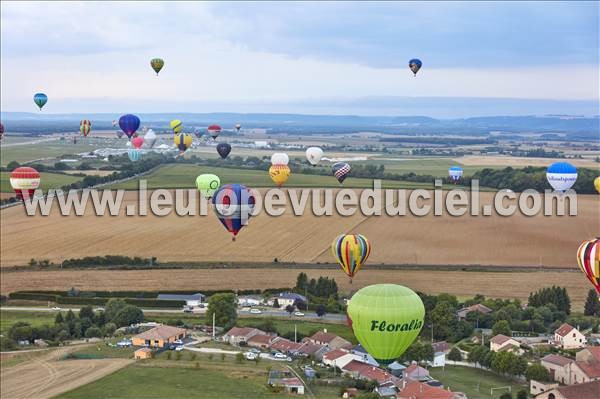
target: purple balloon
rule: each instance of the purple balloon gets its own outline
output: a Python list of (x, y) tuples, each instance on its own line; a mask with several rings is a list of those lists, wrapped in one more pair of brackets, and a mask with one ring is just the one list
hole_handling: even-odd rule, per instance
[(141, 124), (139, 117), (131, 114), (127, 114), (120, 117), (119, 121), (119, 125), (125, 134), (130, 139), (137, 130)]

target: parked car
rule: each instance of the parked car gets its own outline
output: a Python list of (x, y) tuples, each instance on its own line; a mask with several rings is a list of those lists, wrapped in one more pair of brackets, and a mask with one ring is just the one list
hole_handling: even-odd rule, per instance
[(61, 309), (60, 307), (56, 306), (55, 306), (51, 308), (53, 309), (52, 310), (56, 311), (60, 311)]
[(194, 311), (190, 308), (184, 308), (183, 311), (185, 313), (191, 313)]
[(248, 351), (256, 354), (258, 354), (262, 352), (258, 349), (256, 348), (252, 348)]
[(244, 356), (247, 360), (254, 360), (256, 359), (258, 355), (256, 353), (252, 352), (246, 352), (245, 351)]
[(170, 344), (169, 346), (168, 344), (168, 349), (171, 350), (175, 350), (176, 347), (178, 347), (174, 344)]
[(298, 311), (293, 314), (298, 317), (303, 317), (305, 314), (299, 311)]
[(96, 312), (104, 312), (105, 310), (106, 309), (102, 307), (98, 307), (93, 310)]
[(175, 351), (181, 351), (185, 348), (181, 345), (180, 346), (176, 346), (175, 349)]
[(288, 356), (282, 353), (278, 352), (277, 351), (274, 355), (274, 358), (279, 359), (287, 359), (288, 357)]
[(251, 314), (261, 314), (262, 312), (261, 310), (256, 308), (252, 308), (250, 311)]
[(176, 340), (172, 342), (175, 344), (178, 345), (183, 345), (183, 341), (179, 339)]

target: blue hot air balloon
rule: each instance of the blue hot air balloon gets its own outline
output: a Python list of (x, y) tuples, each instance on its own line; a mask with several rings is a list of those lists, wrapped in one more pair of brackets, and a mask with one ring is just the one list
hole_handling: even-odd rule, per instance
[(141, 157), (141, 152), (139, 149), (135, 148), (131, 148), (129, 149), (128, 150), (128, 156), (130, 160), (130, 161), (134, 162), (138, 161)]
[(247, 224), (255, 205), (255, 198), (251, 191), (246, 186), (238, 184), (228, 184), (219, 188), (214, 194), (212, 198), (215, 213), (221, 222), (228, 231), (233, 234), (232, 240), (234, 241), (240, 230)]
[(563, 192), (570, 189), (575, 183), (577, 179), (577, 171), (576, 167), (566, 162), (558, 162), (549, 166), (547, 170), (546, 176), (549, 183), (554, 189), (559, 192)]
[(48, 99), (47, 95), (43, 93), (36, 93), (34, 96), (34, 100), (35, 104), (40, 108), (40, 111), (46, 103), (47, 103)]
[(452, 166), (448, 171), (450, 179), (456, 184), (461, 178), (463, 175), (463, 170), (461, 167), (457, 166)]
[(414, 73), (415, 76), (422, 66), (422, 64), (421, 60), (414, 58), (416, 59), (413, 59), (409, 60), (409, 66), (410, 70)]
[(119, 121), (119, 125), (125, 134), (130, 139), (140, 126), (140, 118), (135, 115), (127, 114), (120, 117)]

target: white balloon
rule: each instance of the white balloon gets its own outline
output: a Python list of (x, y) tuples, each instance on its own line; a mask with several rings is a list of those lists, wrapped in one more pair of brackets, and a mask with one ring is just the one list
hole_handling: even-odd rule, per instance
[(315, 166), (319, 163), (322, 158), (323, 154), (323, 150), (321, 148), (317, 147), (309, 147), (306, 151), (306, 156), (309, 162), (314, 166)]
[(157, 139), (157, 137), (153, 130), (151, 129), (149, 129), (143, 138), (144, 138), (144, 143), (150, 148), (152, 148), (154, 145)]
[(274, 165), (287, 165), (289, 162), (289, 157), (287, 154), (283, 153), (274, 153), (271, 157), (271, 163)]

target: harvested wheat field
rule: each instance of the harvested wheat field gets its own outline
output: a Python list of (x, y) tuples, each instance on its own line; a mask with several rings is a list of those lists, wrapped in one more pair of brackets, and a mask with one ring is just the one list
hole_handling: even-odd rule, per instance
[(0, 288), (2, 294), (20, 290), (42, 289), (47, 290), (63, 290), (67, 287), (75, 287), (81, 290), (130, 290), (134, 281), (137, 290), (193, 290), (246, 289), (288, 287), (294, 286), (299, 272), (305, 271), (309, 278), (324, 276), (334, 278), (343, 292), (349, 292), (367, 285), (385, 282), (401, 284), (420, 291), (433, 294), (445, 292), (461, 296), (472, 296), (479, 293), (489, 297), (526, 299), (529, 293), (539, 288), (554, 285), (566, 286), (575, 308), (582, 307), (589, 288), (589, 283), (577, 268), (570, 272), (553, 271), (527, 272), (480, 272), (417, 270), (370, 270), (365, 266), (351, 284), (346, 276), (337, 269), (263, 268), (223, 269), (178, 269), (130, 271), (124, 270), (73, 270), (29, 272), (25, 271), (3, 272)]
[[(51, 216), (26, 216), (23, 207), (18, 206), (2, 210), (0, 265), (5, 266), (26, 265), (31, 258), (56, 262), (64, 259), (88, 256), (121, 255), (148, 257), (155, 256), (161, 261), (176, 261), (271, 262), (275, 257), (281, 261), (306, 263), (334, 262), (328, 248), (334, 237), (345, 232), (364, 233), (372, 243), (373, 249), (369, 262), (376, 264), (492, 265), (563, 267), (575, 266), (575, 253), (581, 241), (598, 234), (600, 230), (600, 196), (579, 195), (577, 216), (524, 216), (519, 213), (511, 217), (493, 216), (424, 216), (376, 216), (366, 217), (359, 213), (348, 217), (338, 215), (317, 217), (308, 212), (301, 216), (293, 216), (289, 200), (285, 215), (273, 217), (263, 213), (251, 219), (234, 242), (210, 209), (207, 216), (178, 216), (174, 211), (168, 216), (125, 216), (125, 206), (137, 204), (137, 192), (126, 192), (119, 216), (94, 216), (90, 200), (83, 216), (61, 216), (55, 205)], [(493, 193), (481, 193), (480, 205), (493, 203)]]
[(121, 359), (66, 360), (57, 360), (74, 348), (62, 348), (53, 351), (47, 355), (36, 357), (12, 367), (2, 368), (1, 373), (1, 385), (0, 397), (4, 398), (19, 399), (32, 398), (41, 399), (50, 398), (96, 380), (117, 370), (133, 362), (133, 360)]

